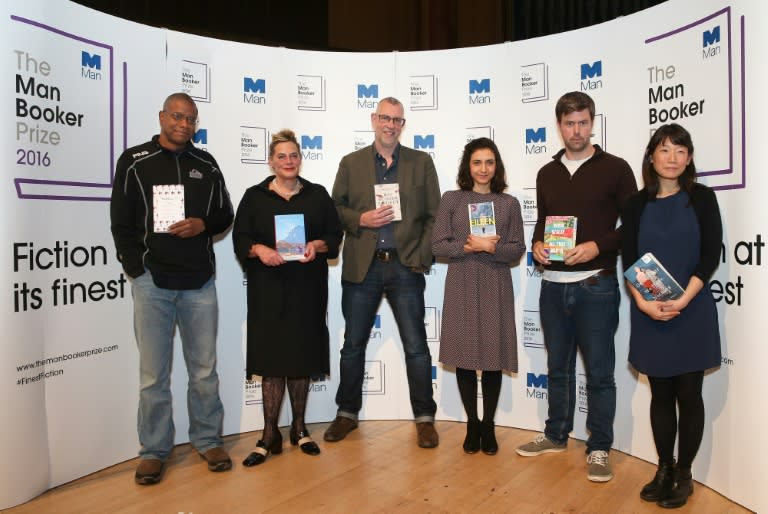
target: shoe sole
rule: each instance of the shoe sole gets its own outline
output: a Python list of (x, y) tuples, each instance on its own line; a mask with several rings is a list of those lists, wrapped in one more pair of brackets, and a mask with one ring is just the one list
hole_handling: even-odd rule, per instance
[(557, 453), (566, 451), (567, 448), (563, 447), (564, 448), (554, 448), (546, 449), (535, 451), (528, 451), (520, 449), (516, 449), (516, 453), (521, 456), (529, 457), (533, 457), (548, 453)]
[(220, 463), (212, 464), (208, 464), (208, 467), (209, 471), (214, 472), (221, 472), (230, 470), (232, 467), (232, 463), (231, 461), (229, 462)]
[(161, 475), (160, 477), (135, 477), (135, 483), (139, 485), (153, 485), (159, 483), (162, 479)]

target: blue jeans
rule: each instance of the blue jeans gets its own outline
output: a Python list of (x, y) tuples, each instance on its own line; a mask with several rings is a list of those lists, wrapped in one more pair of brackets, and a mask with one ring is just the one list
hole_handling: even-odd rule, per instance
[(385, 293), (394, 315), (404, 349), (411, 404), (416, 422), (433, 421), (437, 406), (432, 398), (431, 357), (427, 342), (424, 322), (425, 308), (424, 301), (425, 279), (422, 273), (414, 272), (400, 264), (397, 258), (385, 263), (374, 259), (362, 283), (342, 282), (342, 310), (345, 320), (344, 345), (340, 352), (340, 382), (336, 397), (339, 416), (356, 419), (362, 404), (362, 389), (366, 349), (382, 297)]
[(548, 416), (544, 432), (547, 438), (557, 443), (565, 444), (573, 428), (574, 412), (577, 400), (575, 373), (577, 349), (581, 349), (587, 380), (587, 426), (589, 437), (586, 446), (587, 452), (598, 450), (610, 451), (613, 441), (613, 426), (616, 404), (616, 389), (614, 377), (615, 361), (614, 334), (617, 328), (619, 299), (618, 282), (615, 276), (596, 275), (588, 279), (573, 283), (558, 283), (542, 280), (540, 299), (540, 316), (547, 354), (548, 372)]
[(140, 389), (138, 415), (138, 433), (141, 446), (139, 454), (142, 458), (167, 459), (174, 446), (174, 430), (170, 381), (173, 347), (174, 327), (178, 323), (189, 380), (187, 394), (190, 442), (201, 453), (222, 444), (221, 434), (223, 418), (223, 407), (219, 395), (219, 381), (216, 369), (216, 341), (218, 310), (215, 283), (212, 277), (202, 288), (195, 290), (171, 290), (158, 288), (154, 283), (150, 271), (132, 280), (132, 293), (134, 305), (134, 327), (140, 359)]

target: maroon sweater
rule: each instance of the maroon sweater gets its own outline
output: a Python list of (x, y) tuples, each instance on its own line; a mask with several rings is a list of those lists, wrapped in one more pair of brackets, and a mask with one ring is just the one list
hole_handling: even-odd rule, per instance
[(591, 158), (582, 164), (572, 177), (560, 160), (565, 150), (558, 152), (549, 163), (540, 169), (536, 180), (538, 216), (531, 243), (543, 240), (545, 218), (549, 215), (577, 216), (577, 244), (593, 240), (599, 248), (599, 255), (593, 260), (570, 267), (561, 262), (552, 262), (547, 268), (556, 271), (581, 271), (616, 267), (617, 254), (621, 243), (621, 231), (615, 227), (623, 205), (627, 198), (638, 190), (633, 172), (627, 162), (602, 150), (598, 145), (594, 145), (595, 152)]

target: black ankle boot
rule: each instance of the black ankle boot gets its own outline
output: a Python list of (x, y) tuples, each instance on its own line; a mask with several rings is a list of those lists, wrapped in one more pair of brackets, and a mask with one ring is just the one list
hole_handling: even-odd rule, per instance
[(473, 454), (480, 450), (481, 444), (480, 421), (476, 419), (467, 421), (467, 431), (463, 446), (464, 452), (468, 454)]
[(675, 470), (675, 464), (673, 459), (671, 462), (660, 462), (653, 480), (646, 484), (642, 489), (640, 493), (641, 500), (649, 501), (657, 501), (668, 496), (674, 488)]
[(498, 450), (498, 444), (495, 436), (494, 423), (484, 421), (480, 423), (481, 445), (483, 453), (490, 455), (495, 455)]
[(674, 488), (667, 497), (661, 499), (656, 503), (663, 508), (679, 508), (686, 504), (688, 497), (692, 495), (693, 489), (693, 482), (690, 468), (677, 468), (676, 473), (676, 484)]

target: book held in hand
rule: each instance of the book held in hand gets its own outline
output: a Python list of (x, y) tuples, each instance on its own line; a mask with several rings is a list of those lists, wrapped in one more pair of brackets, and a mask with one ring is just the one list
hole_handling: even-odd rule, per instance
[(377, 209), (383, 205), (388, 205), (392, 206), (394, 213), (394, 217), (392, 221), (402, 221), (402, 216), (399, 189), (399, 184), (395, 183), (393, 184), (375, 184), (374, 188), (375, 200), (375, 205)]
[(167, 233), (170, 226), (185, 219), (184, 188), (183, 184), (169, 184), (167, 185), (152, 185), (152, 192), (153, 222), (153, 231), (156, 233)]
[(576, 243), (577, 219), (575, 216), (547, 216), (545, 220), (545, 224), (543, 240), (545, 248), (549, 252), (548, 257), (550, 261), (564, 261), (565, 257), (565, 252), (575, 247)]
[(304, 258), (306, 247), (306, 242), (304, 214), (288, 214), (286, 215), (275, 215), (275, 233), (276, 249), (283, 259), (287, 261), (299, 260)]
[(470, 229), (471, 235), (484, 236), (492, 236), (496, 235), (496, 231), (495, 214), (493, 202), (481, 202), (477, 203), (472, 203), (468, 204), (468, 210)]
[(624, 276), (641, 294), (647, 301), (664, 301), (677, 299), (684, 293), (684, 289), (679, 284), (652, 253), (648, 252), (642, 256), (629, 268), (625, 271)]

